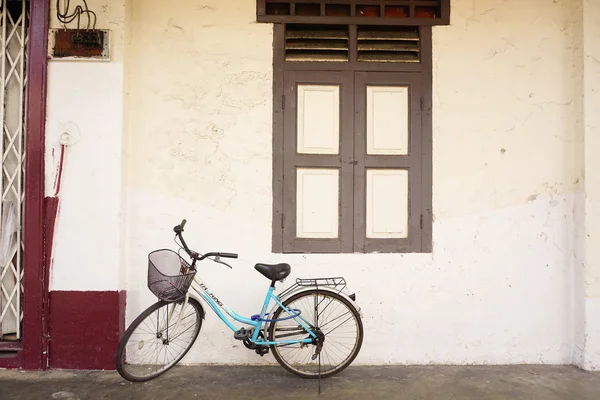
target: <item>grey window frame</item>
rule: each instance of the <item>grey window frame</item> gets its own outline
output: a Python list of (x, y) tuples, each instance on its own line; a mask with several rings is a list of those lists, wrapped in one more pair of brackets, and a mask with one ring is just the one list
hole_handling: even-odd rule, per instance
[[(419, 26), (420, 36), (421, 58), (419, 63), (392, 63), (358, 62), (356, 58), (357, 25), (349, 25), (350, 58), (346, 63), (285, 61), (285, 24), (274, 24), (273, 95), (273, 204), (272, 249), (273, 253), (430, 253), (432, 249), (432, 47), (430, 26)], [(352, 118), (342, 120), (340, 155), (335, 156), (317, 155), (300, 155), (295, 152), (296, 140), (290, 136), (295, 132), (295, 118), (291, 117), (295, 109), (295, 100), (292, 88), (295, 75), (306, 83), (338, 83), (323, 79), (324, 76), (338, 76), (343, 96), (345, 86), (353, 85)], [(356, 94), (365, 88), (355, 81), (367, 83), (398, 83), (398, 77), (411, 85), (411, 128), (409, 156), (367, 156), (364, 147), (364, 135), (361, 131), (361, 113), (364, 121), (363, 96)], [(331, 167), (340, 167), (340, 239), (295, 239), (295, 207), (296, 187), (295, 170), (296, 166)], [(367, 167), (386, 167), (409, 167), (409, 235), (407, 239), (367, 239), (365, 229), (365, 171)], [(348, 157), (349, 151), (346, 147), (344, 131), (352, 124), (353, 136), (352, 159)], [(341, 99), (342, 115), (346, 115), (350, 112), (344, 109), (349, 102)], [(358, 173), (347, 173), (352, 166)], [(350, 191), (348, 182), (352, 183)]]

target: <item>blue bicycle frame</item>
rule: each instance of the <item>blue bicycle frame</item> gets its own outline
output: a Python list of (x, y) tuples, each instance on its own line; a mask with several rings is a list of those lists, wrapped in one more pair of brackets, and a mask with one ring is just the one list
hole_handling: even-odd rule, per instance
[[(299, 314), (285, 307), (277, 296), (273, 293), (274, 287), (270, 285), (261, 312), (257, 320), (242, 317), (226, 306), (206, 287), (197, 274), (190, 288), (201, 297), (212, 309), (217, 315), (234, 333), (241, 329), (237, 328), (228, 320), (223, 311), (234, 320), (244, 324), (251, 325), (254, 329), (252, 337), (249, 338), (252, 343), (265, 346), (274, 345), (300, 344), (298, 343), (309, 344), (318, 337), (310, 328), (311, 324)], [(289, 315), (284, 319), (294, 319), (307, 333), (311, 337), (297, 340), (290, 340), (268, 341), (266, 337), (262, 339), (258, 337), (264, 323), (265, 334), (266, 333), (268, 309), (271, 299)]]

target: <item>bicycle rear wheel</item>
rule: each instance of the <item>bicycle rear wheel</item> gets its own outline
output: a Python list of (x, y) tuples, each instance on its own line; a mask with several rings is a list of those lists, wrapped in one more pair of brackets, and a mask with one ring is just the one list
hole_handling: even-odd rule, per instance
[[(288, 371), (304, 378), (330, 377), (342, 371), (352, 363), (361, 349), (363, 338), (363, 328), (360, 316), (355, 307), (345, 298), (339, 294), (323, 290), (311, 289), (293, 295), (282, 304), (287, 308), (300, 310), (302, 318), (309, 322), (313, 331), (320, 337), (322, 348), (318, 356), (312, 359), (316, 353), (318, 341), (311, 344), (299, 344), (279, 345), (271, 347), (273, 355), (279, 364)], [(308, 332), (293, 319), (273, 322), (269, 327), (269, 341), (288, 340), (296, 340), (309, 338)], [(288, 314), (281, 315), (284, 310), (280, 307), (274, 312), (273, 319), (284, 317)]]
[(204, 315), (203, 309), (197, 300), (190, 298), (186, 304), (180, 303), (168, 303), (160, 301), (152, 305), (136, 318), (125, 332), (119, 344), (116, 356), (117, 362), (117, 370), (124, 379), (134, 382), (144, 382), (158, 377), (176, 365), (187, 353), (194, 343), (199, 333)]

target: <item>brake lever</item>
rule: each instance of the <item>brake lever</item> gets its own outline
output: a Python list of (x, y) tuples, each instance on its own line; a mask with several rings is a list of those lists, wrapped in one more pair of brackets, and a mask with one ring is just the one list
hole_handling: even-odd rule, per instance
[(221, 258), (218, 256), (216, 256), (213, 260), (214, 262), (222, 264), (230, 268), (231, 269), (233, 269), (231, 265), (230, 265), (225, 262), (221, 261)]

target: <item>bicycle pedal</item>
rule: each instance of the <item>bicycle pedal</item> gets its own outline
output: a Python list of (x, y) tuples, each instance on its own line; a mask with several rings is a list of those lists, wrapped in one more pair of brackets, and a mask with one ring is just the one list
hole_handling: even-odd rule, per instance
[(235, 332), (234, 335), (234, 339), (239, 340), (244, 340), (250, 338), (253, 334), (253, 329), (249, 329), (241, 328), (241, 329)]
[(256, 353), (262, 357), (267, 354), (269, 353), (269, 347), (265, 346), (259, 346), (255, 351)]

